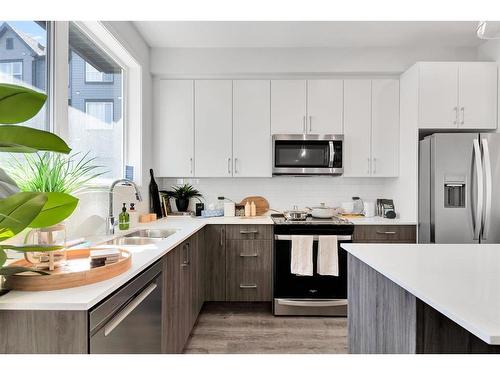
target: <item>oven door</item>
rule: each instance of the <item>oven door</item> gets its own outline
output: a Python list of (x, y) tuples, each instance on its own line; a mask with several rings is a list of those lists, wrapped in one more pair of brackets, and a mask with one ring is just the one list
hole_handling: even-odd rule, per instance
[(341, 242), (351, 242), (351, 235), (338, 236), (339, 244), (339, 276), (326, 276), (317, 274), (317, 259), (318, 241), (313, 241), (313, 263), (314, 271), (313, 276), (299, 276), (292, 274), (290, 270), (291, 256), (291, 239), (289, 235), (282, 235), (276, 234), (274, 244), (274, 283), (273, 287), (274, 291), (273, 315), (331, 316), (347, 316), (347, 252), (340, 247)]
[(342, 174), (343, 170), (342, 165), (342, 140), (343, 136), (329, 135), (273, 135), (273, 175), (335, 175)]

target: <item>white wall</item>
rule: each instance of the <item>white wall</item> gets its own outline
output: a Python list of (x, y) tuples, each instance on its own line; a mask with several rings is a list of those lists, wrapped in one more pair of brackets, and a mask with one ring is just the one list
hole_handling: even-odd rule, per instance
[(406, 70), (416, 61), (475, 60), (477, 52), (474, 48), (416, 47), (414, 48), (151, 48), (151, 73), (156, 76), (173, 77), (191, 77), (202, 78), (206, 76), (220, 76), (302, 74), (330, 74), (335, 73), (350, 74), (399, 74)]
[[(142, 133), (139, 139), (132, 139), (129, 147), (139, 146), (141, 141), (142, 177), (142, 185), (141, 189), (144, 201), (136, 205), (139, 211), (145, 212), (149, 209), (148, 196), (149, 169), (152, 164), (152, 80), (150, 72), (150, 57), (149, 48), (131, 22), (120, 21), (116, 22), (103, 22), (104, 25), (114, 36), (131, 54), (142, 67)], [(108, 215), (108, 196), (107, 189), (84, 193), (79, 195), (80, 201), (76, 211), (68, 221), (67, 230), (67, 238), (75, 238), (81, 236), (100, 234), (104, 234), (105, 228), (105, 220)], [(114, 200), (115, 216), (119, 213), (122, 203), (136, 202), (132, 187), (117, 187)]]
[[(313, 177), (284, 177), (266, 178), (213, 178), (191, 179), (162, 179), (162, 187), (169, 191), (171, 186), (180, 183), (192, 183), (203, 195), (205, 204), (216, 203), (218, 196), (223, 196), (238, 202), (247, 196), (258, 195), (264, 196), (269, 202), (271, 208), (278, 210), (291, 209), (294, 204), (300, 207), (317, 206), (323, 202), (330, 206), (339, 206), (342, 202), (351, 200), (353, 196), (358, 196), (365, 200), (370, 200), (374, 201), (378, 198), (390, 198), (391, 186), (394, 179), (374, 178)], [(192, 200), (192, 210), (197, 200)], [(175, 204), (172, 200), (172, 208), (176, 210)]]

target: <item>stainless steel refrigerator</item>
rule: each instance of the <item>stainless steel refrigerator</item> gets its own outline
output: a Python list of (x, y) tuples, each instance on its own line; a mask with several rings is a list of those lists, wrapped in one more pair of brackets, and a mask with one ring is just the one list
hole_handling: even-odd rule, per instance
[(419, 150), (419, 243), (500, 243), (500, 134), (494, 133), (437, 133), (421, 139)]

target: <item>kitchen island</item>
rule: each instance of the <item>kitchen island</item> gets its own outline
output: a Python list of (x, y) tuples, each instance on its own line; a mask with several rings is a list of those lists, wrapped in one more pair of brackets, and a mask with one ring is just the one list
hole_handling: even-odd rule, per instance
[(350, 353), (500, 353), (500, 244), (342, 244), (343, 248), (348, 252), (348, 333)]

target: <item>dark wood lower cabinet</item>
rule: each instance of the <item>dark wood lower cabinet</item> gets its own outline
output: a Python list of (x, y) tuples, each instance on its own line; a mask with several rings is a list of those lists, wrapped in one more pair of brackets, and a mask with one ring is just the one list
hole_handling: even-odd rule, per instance
[(500, 353), (500, 345), (490, 345), (485, 342), (413, 295), (369, 266), (350, 254), (348, 260), (348, 341), (349, 353), (360, 354), (411, 354), (416, 353), (431, 354)]
[(353, 236), (353, 242), (360, 243), (416, 243), (416, 225), (355, 225), (355, 228)]
[(271, 301), (272, 297), (272, 241), (268, 240), (226, 240), (226, 301)]
[(209, 225), (204, 228), (203, 249), (203, 253), (205, 276), (204, 280), (205, 290), (205, 301), (225, 301), (226, 283), (225, 273), (226, 265), (226, 225)]

